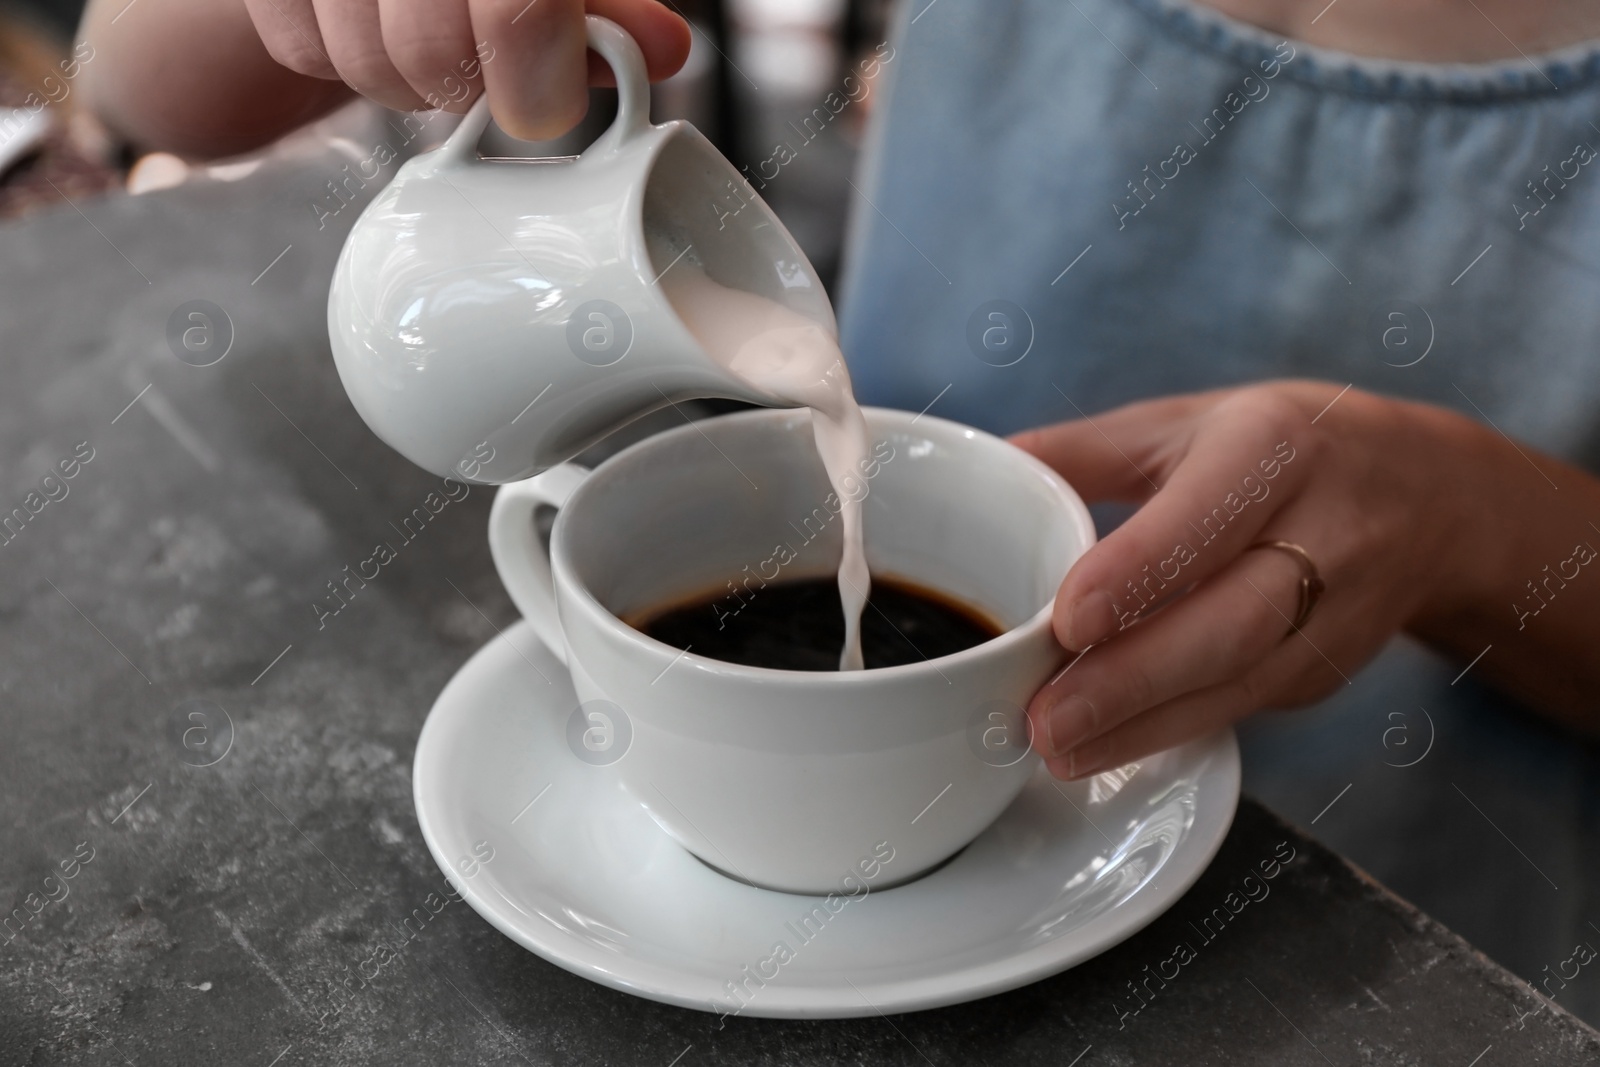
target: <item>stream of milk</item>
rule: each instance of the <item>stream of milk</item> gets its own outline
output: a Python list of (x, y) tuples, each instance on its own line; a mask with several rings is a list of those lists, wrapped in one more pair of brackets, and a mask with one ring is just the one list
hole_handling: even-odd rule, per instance
[(712, 358), (743, 381), (783, 401), (811, 408), (814, 436), (821, 459), (839, 502), (844, 544), (837, 579), (844, 609), (845, 639), (840, 660), (840, 670), (863, 669), (859, 623), (871, 587), (863, 541), (861, 477), (868, 461), (871, 444), (863, 414), (853, 395), (849, 374), (837, 341), (815, 321), (767, 298), (718, 284), (689, 263), (679, 263), (659, 281), (680, 317)]

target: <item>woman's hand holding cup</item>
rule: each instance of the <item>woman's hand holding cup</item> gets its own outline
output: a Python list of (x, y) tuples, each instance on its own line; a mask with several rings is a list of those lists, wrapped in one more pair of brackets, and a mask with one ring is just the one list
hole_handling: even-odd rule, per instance
[(1086, 499), (1140, 502), (1140, 509), (1076, 562), (1059, 589), (1054, 616), (1055, 636), (1076, 658), (1036, 695), (1029, 708), (1035, 745), (1057, 777), (1078, 779), (1206, 734), (1260, 711), (1304, 705), (1338, 690), (1394, 635), (1431, 611), (1459, 575), (1471, 573), (1474, 492), (1460, 484), (1469, 465), (1458, 446), (1479, 428), (1449, 411), (1301, 380), (1159, 399), (1016, 435), (1011, 440), (1059, 471)]

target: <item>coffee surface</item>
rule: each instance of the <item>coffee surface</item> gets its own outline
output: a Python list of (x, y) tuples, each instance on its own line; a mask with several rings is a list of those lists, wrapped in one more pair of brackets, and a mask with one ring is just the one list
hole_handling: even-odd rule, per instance
[[(638, 614), (626, 621), (652, 638), (695, 654), (742, 665), (789, 670), (830, 671), (839, 669), (839, 650), (845, 626), (838, 583), (831, 576), (772, 583), (749, 592), (740, 605), (720, 589), (704, 596)], [(865, 669), (911, 664), (959, 652), (999, 635), (1003, 630), (977, 610), (944, 595), (906, 582), (876, 575), (860, 624), (861, 645)]]
[(710, 279), (691, 263), (684, 262), (665, 272), (659, 281), (682, 319), (712, 358), (738, 377), (784, 402), (811, 407), (815, 443), (838, 501), (843, 545), (837, 577), (843, 621), (836, 658), (838, 669), (860, 669), (864, 666), (859, 631), (871, 584), (865, 555), (861, 505), (867, 491), (864, 471), (868, 469), (870, 440), (864, 417), (853, 395), (849, 374), (836, 338), (815, 322), (781, 304), (752, 293), (728, 288)]

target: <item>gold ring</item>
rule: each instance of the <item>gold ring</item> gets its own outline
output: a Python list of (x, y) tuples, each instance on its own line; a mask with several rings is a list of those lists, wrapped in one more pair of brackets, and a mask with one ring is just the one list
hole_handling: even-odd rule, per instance
[(1249, 546), (1246, 551), (1258, 549), (1278, 549), (1294, 557), (1301, 570), (1297, 613), (1290, 626), (1290, 632), (1298, 632), (1309, 621), (1326, 586), (1313, 562), (1302, 546), (1282, 539), (1257, 542)]

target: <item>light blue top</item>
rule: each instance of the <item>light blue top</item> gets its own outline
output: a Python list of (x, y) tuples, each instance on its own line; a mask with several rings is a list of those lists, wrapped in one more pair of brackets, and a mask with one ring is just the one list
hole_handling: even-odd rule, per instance
[[(1600, 51), (1590, 45), (1508, 64), (1449, 66), (1362, 60), (1293, 43), (1198, 8), (1144, 0), (907, 0), (856, 198), (841, 302), (844, 344), (862, 401), (937, 413), (1004, 433), (1151, 396), (1300, 375), (1451, 406), (1551, 452), (1600, 467), (1600, 158)], [(1397, 645), (1318, 711), (1254, 722), (1246, 732), (1247, 784), (1261, 797), (1329, 841), (1525, 977), (1538, 981), (1567, 961), (1576, 940), (1600, 946), (1600, 763), (1594, 749), (1500, 711), (1508, 703), (1415, 646)], [(1558, 1003), (1600, 1020), (1600, 972), (1565, 985), (1548, 983)]]

